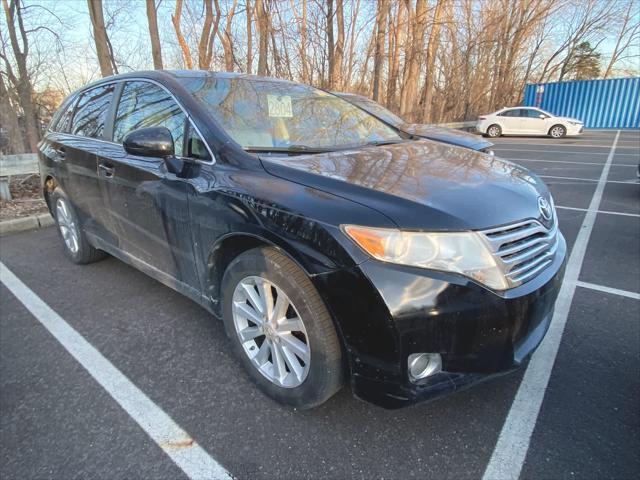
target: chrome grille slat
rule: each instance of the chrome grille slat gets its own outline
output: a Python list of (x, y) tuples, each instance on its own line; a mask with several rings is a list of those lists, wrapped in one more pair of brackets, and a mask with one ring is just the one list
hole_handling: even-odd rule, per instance
[(540, 273), (552, 263), (558, 246), (558, 234), (556, 218), (554, 213), (553, 222), (549, 229), (536, 220), (529, 220), (490, 229), (480, 232), (488, 245), (512, 288), (530, 280)]

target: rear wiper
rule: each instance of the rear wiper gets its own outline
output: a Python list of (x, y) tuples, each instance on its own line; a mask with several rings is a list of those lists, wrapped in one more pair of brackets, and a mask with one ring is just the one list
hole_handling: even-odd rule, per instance
[(271, 152), (284, 153), (297, 154), (312, 153), (324, 153), (329, 152), (335, 150), (330, 148), (313, 147), (305, 145), (289, 145), (291, 146), (282, 147), (272, 146), (258, 147), (254, 146), (250, 147), (246, 147), (244, 150), (248, 152), (263, 152), (267, 153)]

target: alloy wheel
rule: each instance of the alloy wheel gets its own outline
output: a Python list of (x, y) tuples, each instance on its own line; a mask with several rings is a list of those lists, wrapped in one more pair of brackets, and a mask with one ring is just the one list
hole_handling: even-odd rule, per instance
[(71, 213), (67, 202), (62, 198), (58, 198), (56, 204), (56, 217), (59, 228), (60, 231), (66, 246), (72, 254), (76, 254), (79, 249), (79, 237), (76, 223)]
[(277, 386), (288, 388), (293, 388), (302, 384), (307, 376), (310, 364), (310, 344), (304, 324), (291, 300), (280, 288), (273, 283), (259, 276), (249, 276), (239, 282), (234, 291), (233, 297), (232, 314), (236, 333), (244, 351), (255, 368), (265, 377)]
[(564, 137), (564, 128), (560, 126), (557, 126), (552, 128), (550, 133), (553, 138), (561, 138), (563, 135)]
[(493, 126), (489, 128), (489, 132), (488, 132), (490, 137), (495, 137), (499, 136), (500, 132), (500, 131), (499, 127), (495, 126)]

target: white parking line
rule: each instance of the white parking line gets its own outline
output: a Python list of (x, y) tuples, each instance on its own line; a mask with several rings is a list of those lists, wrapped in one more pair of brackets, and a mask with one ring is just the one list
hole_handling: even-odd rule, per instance
[[(640, 214), (627, 213), (623, 212), (618, 212), (601, 210), (597, 210), (596, 213), (602, 214), (606, 214), (624, 216), (635, 217), (640, 218)], [(555, 208), (558, 209), (572, 210), (584, 212), (589, 212), (589, 209), (574, 207), (563, 206), (555, 205)]]
[[(558, 179), (562, 179), (578, 181), (591, 182), (600, 182), (600, 179), (591, 179), (579, 177), (566, 177), (562, 176), (542, 175), (537, 175), (542, 178)], [(621, 181), (611, 180), (607, 180), (605, 183), (625, 184), (630, 185), (634, 185), (638, 184), (638, 180)]]
[[(537, 159), (525, 158), (514, 158), (510, 157), (506, 160), (520, 162), (524, 161), (533, 162), (553, 163), (570, 164), (584, 165), (595, 166), (604, 166), (604, 162), (596, 163), (598, 162), (584, 162), (576, 161), (554, 160)], [(637, 164), (612, 164), (611, 167), (618, 167), (637, 168)]]
[(532, 357), (517, 392), (498, 439), (491, 458), (483, 475), (483, 480), (495, 480), (518, 479), (522, 469), (556, 357), (568, 316), (590, 236), (593, 229), (612, 160), (621, 131), (617, 131), (616, 135), (598, 184), (580, 229), (566, 267), (565, 280), (561, 287), (552, 320), (545, 338)]
[[(539, 147), (550, 146), (554, 147), (571, 148), (580, 147), (603, 148), (609, 148), (611, 145), (591, 144), (587, 143), (571, 144), (565, 144), (550, 142), (536, 142), (538, 143), (530, 142), (506, 142), (503, 141), (495, 143), (496, 146), (511, 145), (535, 145)], [(635, 144), (630, 146), (623, 146), (619, 148), (634, 148)], [(578, 153), (586, 153), (584, 152), (575, 152)], [(600, 153), (606, 153), (605, 151)]]
[(577, 286), (606, 293), (618, 295), (637, 300), (640, 300), (640, 294), (638, 293), (618, 289), (599, 285), (588, 282), (578, 281)]
[(0, 261), (0, 280), (31, 313), (132, 418), (190, 479), (232, 479), (231, 475), (200, 446), (196, 443), (192, 437), (178, 425), (96, 349), (31, 290)]

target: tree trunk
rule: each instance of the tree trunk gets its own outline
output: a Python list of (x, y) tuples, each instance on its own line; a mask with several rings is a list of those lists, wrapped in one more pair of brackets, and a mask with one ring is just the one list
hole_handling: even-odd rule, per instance
[[(390, 42), (389, 78), (387, 84), (387, 90), (386, 101), (387, 107), (397, 110), (395, 103), (397, 98), (397, 84), (400, 68), (400, 48), (404, 41), (404, 15), (405, 9), (402, 3), (398, 3), (397, 8), (396, 18), (395, 22), (390, 21), (390, 32), (389, 31)], [(391, 30), (391, 26), (393, 26), (393, 33)]]
[(174, 15), (172, 15), (172, 21), (178, 42), (181, 49), (182, 54), (185, 65), (187, 69), (193, 69), (193, 62), (190, 49), (182, 33), (181, 28), (181, 19), (183, 3), (183, 0), (177, 0)]
[(227, 13), (224, 32), (217, 31), (224, 50), (225, 66), (225, 70), (229, 72), (234, 71), (235, 59), (234, 55), (231, 31), (232, 23), (237, 4), (237, 0), (234, 0), (231, 9)]
[(381, 77), (385, 56), (385, 44), (387, 19), (389, 11), (389, 5), (388, 0), (379, 0), (376, 21), (376, 35), (374, 61), (373, 86), (373, 99), (376, 101), (380, 101)]
[(416, 113), (418, 86), (421, 58), (421, 54), (424, 43), (424, 35), (426, 20), (426, 0), (416, 0), (415, 17), (412, 22), (410, 57), (405, 62), (405, 74), (403, 86), (401, 93), (401, 103), (400, 107), (402, 115), (406, 116), (407, 121), (414, 121), (416, 118)]
[[(199, 68), (203, 70), (209, 70), (212, 64), (214, 49), (214, 44), (218, 31), (221, 14), (218, 0), (204, 0), (205, 8), (205, 18), (198, 46), (198, 58)], [(215, 3), (215, 17), (214, 14), (214, 5)]]
[(146, 7), (152, 51), (153, 62), (154, 64), (154, 69), (159, 70), (163, 69), (161, 46), (159, 35), (157, 19), (157, 11), (155, 3), (155, 0), (146, 0)]
[(265, 0), (256, 0), (256, 15), (258, 24), (259, 42), (258, 76), (268, 76), (268, 66), (267, 62), (269, 38), (269, 32), (270, 30), (268, 14), (265, 7)]
[(327, 83), (331, 89), (332, 79), (332, 75), (335, 69), (335, 54), (334, 31), (333, 19), (334, 15), (333, 4), (333, 0), (327, 0), (326, 30), (327, 36), (327, 44), (328, 50), (327, 54), (328, 58), (328, 64), (329, 78)]
[[(29, 52), (29, 47), (27, 35), (22, 18), (22, 9), (20, 0), (11, 0), (10, 5), (6, 0), (2, 0), (12, 49), (18, 70), (18, 78), (11, 74), (12, 81), (15, 85), (23, 112), (28, 147), (30, 152), (36, 152), (38, 143), (40, 136), (40, 130), (37, 125), (36, 112), (35, 106), (33, 100), (33, 88), (27, 65), (27, 60)], [(16, 31), (16, 20), (19, 28), (22, 41), (22, 50), (21, 50)]]
[(113, 66), (114, 62), (109, 49), (109, 42), (104, 21), (102, 4), (102, 0), (87, 0), (96, 48), (96, 49), (102, 77), (110, 76), (114, 74)]
[(246, 0), (246, 20), (247, 42), (247, 51), (246, 74), (252, 74), (253, 52), (252, 24), (252, 16), (253, 8), (250, 3), (250, 0)]
[(434, 69), (437, 49), (438, 49), (440, 30), (446, 0), (437, 0), (434, 12), (432, 28), (428, 38), (425, 61), (426, 71), (425, 80), (421, 97), (422, 109), (422, 120), (427, 123), (430, 119), (434, 87), (435, 75)]
[(339, 0), (336, 5), (336, 19), (338, 32), (338, 36), (335, 45), (333, 59), (333, 68), (330, 73), (330, 88), (341, 90), (343, 86), (342, 78), (342, 74), (344, 54), (345, 30), (344, 29), (344, 18), (343, 1)]

